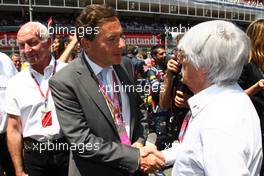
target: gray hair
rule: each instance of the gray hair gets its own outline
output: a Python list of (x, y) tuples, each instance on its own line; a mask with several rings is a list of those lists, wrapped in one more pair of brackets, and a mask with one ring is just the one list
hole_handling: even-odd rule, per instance
[(207, 80), (210, 84), (225, 85), (230, 85), (236, 83), (239, 78), (242, 71), (243, 67), (248, 61), (248, 56), (250, 48), (250, 41), (247, 35), (240, 29), (230, 22), (219, 20), (210, 21), (201, 23), (195, 26), (188, 31), (183, 37), (180, 41), (178, 48), (184, 52), (187, 57), (187, 62), (189, 62), (197, 69), (205, 69), (207, 73)]
[(24, 28), (33, 27), (31, 26), (35, 27), (32, 29), (35, 29), (36, 33), (40, 38), (41, 41), (44, 42), (48, 41), (49, 37), (50, 37), (49, 32), (46, 26), (39, 22), (35, 21), (31, 22), (28, 22), (23, 25), (20, 29)]

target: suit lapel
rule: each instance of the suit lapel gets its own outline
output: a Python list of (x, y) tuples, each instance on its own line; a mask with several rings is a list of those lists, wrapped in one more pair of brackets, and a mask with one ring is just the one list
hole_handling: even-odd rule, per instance
[[(113, 128), (116, 134), (118, 135), (118, 133), (115, 125), (110, 111), (104, 98), (102, 94), (99, 90), (99, 88), (96, 82), (92, 76), (91, 77), (91, 73), (84, 63), (83, 59), (80, 59), (78, 65), (80, 65), (80, 67), (77, 72), (78, 72), (80, 76), (76, 78), (78, 79), (80, 83), (86, 91), (85, 92), (89, 95), (87, 96), (91, 97), (94, 102), (97, 106), (100, 111), (104, 114), (104, 116), (111, 125)], [(84, 96), (83, 98), (85, 98)]]
[[(135, 111), (135, 106), (132, 106), (136, 104), (135, 100), (134, 102), (133, 94), (133, 90), (132, 88), (132, 92), (131, 92), (127, 90), (125, 90), (125, 93), (127, 93), (129, 99), (130, 109), (130, 139), (132, 139), (134, 129), (135, 121), (134, 113)], [(133, 85), (129, 79), (129, 77), (128, 77), (126, 72), (125, 72), (124, 68), (121, 67), (121, 65), (114, 65), (113, 67), (116, 72), (121, 83), (124, 88), (126, 84), (127, 85)]]

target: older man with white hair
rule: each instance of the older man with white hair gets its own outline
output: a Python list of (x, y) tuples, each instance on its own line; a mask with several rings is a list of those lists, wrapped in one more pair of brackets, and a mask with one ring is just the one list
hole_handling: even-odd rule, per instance
[(38, 22), (28, 22), (21, 27), (17, 35), (18, 44), (22, 55), (29, 64), (27, 69), (20, 72), (10, 79), (6, 92), (6, 112), (8, 113), (7, 134), (7, 141), (9, 150), (15, 167), (16, 175), (18, 176), (25, 175), (26, 172), (31, 176), (45, 176), (49, 175), (58, 176), (66, 176), (68, 173), (68, 169), (69, 153), (67, 148), (59, 148), (60, 144), (67, 144), (60, 128), (55, 110), (54, 103), (52, 99), (48, 85), (48, 81), (58, 70), (62, 68), (65, 64), (55, 60), (49, 53), (49, 49), (51, 42), (47, 28), (42, 24)]
[(174, 163), (172, 175), (177, 176), (259, 176), (262, 159), (262, 149), (260, 125), (259, 118), (253, 105), (249, 98), (238, 85), (237, 81), (244, 65), (248, 60), (248, 54), (250, 46), (250, 42), (246, 34), (233, 24), (229, 22), (217, 20), (202, 23), (195, 26), (186, 33), (180, 42), (178, 47), (181, 51), (181, 57), (180, 61), (182, 65), (183, 81), (194, 93), (194, 96), (189, 99), (190, 113), (186, 117), (182, 126), (181, 133), (179, 137), (181, 143), (175, 144), (172, 148), (163, 151), (164, 156), (167, 164)]

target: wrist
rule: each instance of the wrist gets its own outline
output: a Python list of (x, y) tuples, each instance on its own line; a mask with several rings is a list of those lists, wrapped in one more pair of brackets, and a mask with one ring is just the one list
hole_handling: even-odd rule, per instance
[(16, 171), (16, 176), (23, 176), (24, 175), (24, 171), (22, 170), (18, 170), (20, 171)]
[(172, 71), (167, 70), (165, 74), (164, 75), (164, 79), (171, 80), (173, 79), (173, 75), (174, 75)]

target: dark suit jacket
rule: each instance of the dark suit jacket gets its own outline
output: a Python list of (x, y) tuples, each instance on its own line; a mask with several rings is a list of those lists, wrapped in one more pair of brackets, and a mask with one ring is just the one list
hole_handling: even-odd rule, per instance
[[(79, 145), (79, 149), (72, 147), (69, 170), (69, 176), (76, 176), (80, 175), (84, 176), (89, 176), (93, 175), (100, 176), (125, 176), (135, 172), (138, 168), (139, 154), (139, 149), (120, 144), (119, 136), (110, 112), (104, 98), (100, 92), (98, 86), (87, 67), (83, 59), (80, 58), (75, 60), (52, 77), (49, 82), (51, 91), (54, 101), (60, 125), (66, 137), (72, 146)], [(144, 143), (147, 136), (147, 122), (145, 117), (140, 110), (141, 103), (138, 95), (134, 92), (127, 92), (129, 98), (131, 114), (130, 137), (132, 143), (136, 142)], [(129, 85), (133, 83), (133, 73), (132, 66), (129, 60), (123, 59), (121, 65), (115, 65), (114, 68), (122, 84)], [(86, 150), (80, 147), (86, 145)]]
[[(263, 74), (262, 72), (254, 62), (251, 62), (244, 66), (242, 73), (238, 82), (239, 84), (244, 90), (250, 87), (256, 83), (261, 79), (263, 79)], [(262, 138), (264, 139), (264, 91), (262, 90), (253, 96), (250, 96), (251, 99), (256, 109), (259, 116), (261, 125), (262, 133)], [(264, 145), (264, 141), (263, 139), (262, 142), (263, 147)]]

